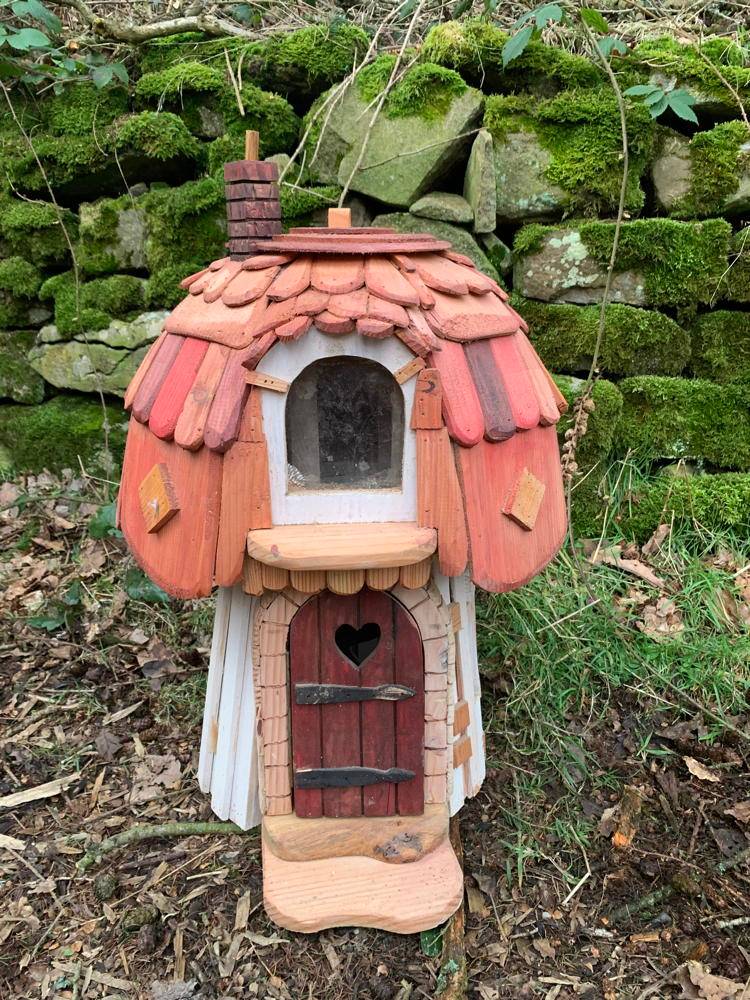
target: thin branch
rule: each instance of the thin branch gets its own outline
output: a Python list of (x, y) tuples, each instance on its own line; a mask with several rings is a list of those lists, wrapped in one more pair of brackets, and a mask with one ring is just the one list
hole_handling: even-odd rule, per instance
[(228, 20), (209, 13), (203, 13), (152, 22), (140, 25), (125, 22), (116, 18), (98, 15), (82, 0), (57, 0), (57, 5), (75, 10), (96, 35), (130, 44), (137, 44), (185, 32), (195, 31), (218, 37), (228, 35), (256, 40), (262, 36), (258, 33), (249, 31)]
[(76, 865), (82, 874), (101, 860), (104, 855), (125, 846), (151, 839), (200, 835), (244, 835), (248, 833), (232, 822), (207, 821), (209, 822), (178, 822), (149, 825), (138, 825), (91, 846), (86, 854)]

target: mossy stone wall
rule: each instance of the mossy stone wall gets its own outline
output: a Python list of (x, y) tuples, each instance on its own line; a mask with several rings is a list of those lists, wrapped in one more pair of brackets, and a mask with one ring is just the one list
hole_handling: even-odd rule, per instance
[[(321, 223), (349, 180), (356, 220), (445, 235), (485, 271), (505, 282), (540, 354), (571, 402), (580, 391), (593, 357), (621, 177), (619, 112), (599, 63), (536, 40), (505, 69), (500, 55), (509, 35), (484, 20), (439, 23), (407, 53), (409, 68), (388, 95), (376, 131), (375, 161), (354, 172), (362, 129), (337, 112), (351, 108), (369, 115), (395, 67), (393, 52), (374, 53), (343, 95), (332, 89), (362, 63), (374, 34), (339, 18), (260, 41), (189, 34), (159, 40), (124, 54), (132, 83), (99, 90), (85, 82), (39, 93), (14, 85), (13, 100), (34, 151), (8, 117), (0, 125), (0, 437), (4, 472), (74, 464), (79, 453), (100, 464), (103, 412), (95, 394), (104, 390), (115, 455), (122, 439), (121, 381), (155, 334), (161, 316), (182, 298), (179, 280), (225, 252), (224, 161), (242, 157), (244, 129), (259, 129), (263, 157), (274, 156), (285, 173), (281, 196), (284, 226)], [(698, 128), (653, 122), (643, 104), (628, 101), (629, 180), (611, 303), (607, 307), (588, 432), (579, 443), (572, 511), (579, 533), (620, 530), (643, 539), (663, 518), (750, 533), (750, 227), (743, 228), (750, 202), (750, 139), (734, 96), (750, 88), (747, 53), (723, 40), (706, 40), (701, 51), (667, 38), (646, 38), (615, 64), (622, 88), (659, 77), (686, 88), (696, 97)], [(625, 508), (614, 521), (610, 494), (622, 480), (623, 461), (640, 467)], [(428, 215), (448, 194), (462, 208), (457, 221)], [(481, 129), (476, 152), (483, 165), (465, 180), (474, 136)], [(304, 162), (288, 164), (304, 135)]]

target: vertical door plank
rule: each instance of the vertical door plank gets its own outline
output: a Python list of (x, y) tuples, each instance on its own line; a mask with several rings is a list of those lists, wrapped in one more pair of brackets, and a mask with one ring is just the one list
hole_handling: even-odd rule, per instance
[[(336, 629), (344, 623), (359, 628), (358, 611), (358, 600), (356, 596), (344, 597), (325, 592), (320, 597), (319, 635), (320, 647), (321, 679), (322, 683), (361, 685), (360, 671), (337, 649), (335, 638)], [(356, 703), (321, 705), (321, 720), (323, 739), (323, 767), (361, 766), (360, 725), (360, 705)], [(360, 816), (362, 812), (362, 788), (332, 788), (323, 790), (323, 811), (326, 816), (343, 817)]]
[[(309, 705), (297, 705), (295, 699), (295, 684), (300, 683), (318, 683), (320, 679), (319, 632), (319, 601), (315, 598), (305, 603), (291, 621), (289, 646), (290, 658), (290, 694), (292, 725), (292, 744), (294, 769), (317, 768), (322, 766), (321, 710), (319, 706)], [(319, 817), (323, 815), (321, 789), (293, 789), (294, 809), (298, 817)]]
[(413, 771), (416, 777), (397, 785), (397, 808), (400, 815), (422, 814), (424, 806), (424, 691), (423, 652), (420, 631), (410, 615), (398, 605), (395, 609), (395, 682), (413, 688), (415, 696), (396, 703), (396, 766)]
[[(380, 641), (372, 654), (361, 666), (362, 683), (368, 687), (394, 682), (395, 631), (394, 624), (396, 605), (390, 595), (366, 589), (359, 593), (359, 627), (367, 623), (376, 623), (381, 629)], [(361, 704), (361, 726), (362, 766), (385, 769), (395, 766), (395, 703), (387, 701), (366, 701)], [(365, 816), (382, 816), (396, 814), (396, 784), (382, 783), (363, 787), (363, 812)]]

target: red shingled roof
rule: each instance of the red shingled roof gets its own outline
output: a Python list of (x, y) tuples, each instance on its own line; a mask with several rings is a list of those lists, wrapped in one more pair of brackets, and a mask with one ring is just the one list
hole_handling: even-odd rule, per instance
[[(475, 581), (488, 589), (507, 589), (525, 580), (504, 578), (497, 561), (515, 536), (503, 521), (501, 542), (493, 539), (495, 521), (485, 523), (482, 489), (496, 507), (509, 487), (509, 475), (520, 475), (527, 452), (547, 464), (548, 507), (562, 504), (555, 424), (566, 404), (527, 338), (527, 325), (509, 304), (506, 292), (446, 243), (421, 234), (405, 235), (386, 230), (302, 230), (259, 243), (257, 253), (240, 261), (224, 257), (182, 282), (189, 293), (167, 319), (162, 337), (152, 346), (127, 391), (125, 403), (135, 420), (166, 445), (197, 453), (204, 445), (212, 454), (227, 452), (238, 437), (249, 390), (246, 375), (276, 342), (303, 337), (312, 325), (330, 336), (353, 333), (376, 338), (395, 336), (440, 373), (445, 424), (458, 449)], [(524, 579), (540, 569), (562, 540), (557, 529), (549, 528), (556, 539), (529, 555)], [(187, 588), (162, 580), (172, 592), (190, 596)], [(518, 446), (502, 447), (502, 443), (516, 437)], [(139, 546), (129, 537), (137, 555)]]
[[(517, 430), (556, 422), (564, 403), (525, 335), (526, 324), (507, 302), (508, 295), (492, 280), (477, 270), (467, 257), (440, 249), (444, 244), (421, 237), (415, 246), (430, 246), (430, 252), (412, 252), (410, 243), (393, 237), (387, 245), (400, 247), (399, 252), (381, 254), (263, 253), (238, 262), (224, 257), (181, 283), (190, 293), (167, 318), (164, 335), (152, 348), (127, 392), (126, 407), (156, 435), (192, 449), (205, 444), (222, 452), (235, 440), (242, 406), (231, 405), (233, 394), (246, 399), (245, 369), (253, 368), (277, 340), (298, 339), (313, 325), (332, 336), (356, 331), (368, 337), (396, 336), (441, 372), (446, 423), (453, 439), (466, 447), (477, 443), (485, 434), (489, 440), (504, 440)], [(223, 370), (219, 376), (217, 353), (208, 353), (206, 341), (231, 349), (222, 353)], [(288, 244), (303, 247), (307, 240), (293, 231)], [(510, 408), (510, 416), (498, 424), (498, 407)], [(310, 243), (322, 240), (317, 231), (304, 231)], [(288, 245), (282, 237), (270, 244), (269, 251)], [(352, 239), (337, 233), (335, 247)]]

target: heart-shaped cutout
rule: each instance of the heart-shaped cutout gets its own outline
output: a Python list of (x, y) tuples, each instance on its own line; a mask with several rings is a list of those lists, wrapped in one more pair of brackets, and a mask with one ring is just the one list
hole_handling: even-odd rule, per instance
[(381, 637), (381, 629), (377, 623), (366, 623), (358, 629), (346, 623), (338, 627), (335, 634), (335, 640), (337, 647), (344, 657), (359, 668), (366, 659), (374, 652), (378, 645)]

